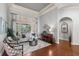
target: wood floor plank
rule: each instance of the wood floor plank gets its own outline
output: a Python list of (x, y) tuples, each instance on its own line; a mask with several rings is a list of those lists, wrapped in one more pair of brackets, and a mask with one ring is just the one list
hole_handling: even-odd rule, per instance
[[(61, 39), (60, 44), (53, 44), (44, 48), (37, 50), (33, 52), (29, 53), (31, 57), (32, 56), (79, 56), (79, 45), (71, 45), (68, 41), (64, 41), (62, 40)], [(4, 55), (6, 55), (5, 52)], [(26, 54), (26, 56), (27, 56), (27, 55)]]
[(61, 39), (60, 44), (54, 44), (49, 46), (42, 49), (40, 49), (31, 53), (32, 56), (79, 56), (79, 45), (71, 45), (68, 41), (64, 41), (62, 40)]

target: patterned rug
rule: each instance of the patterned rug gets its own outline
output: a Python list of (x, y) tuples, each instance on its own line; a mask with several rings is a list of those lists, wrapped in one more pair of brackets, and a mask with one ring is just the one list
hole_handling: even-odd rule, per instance
[[(23, 45), (23, 56), (29, 56), (31, 53), (32, 52), (39, 49), (46, 47), (50, 45), (52, 45), (48, 43), (41, 40), (38, 40), (38, 44), (35, 46), (30, 46), (29, 43), (30, 42), (22, 43)], [(9, 46), (10, 45), (4, 44), (4, 48), (7, 54), (7, 55), (11, 56), (15, 55), (16, 56), (19, 56), (14, 54), (19, 53), (21, 56), (20, 51), (16, 51)]]
[(38, 44), (35, 46), (29, 46), (29, 43), (28, 42), (24, 44), (24, 56), (29, 56), (31, 53), (32, 52), (39, 49), (46, 47), (50, 45), (52, 45), (48, 43), (41, 40), (38, 40)]

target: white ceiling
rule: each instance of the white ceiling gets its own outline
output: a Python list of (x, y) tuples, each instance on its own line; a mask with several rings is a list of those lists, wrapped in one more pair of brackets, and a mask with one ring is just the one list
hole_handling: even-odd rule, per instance
[(15, 4), (26, 8), (28, 8), (38, 12), (40, 11), (48, 5), (50, 4), (48, 3), (17, 3)]

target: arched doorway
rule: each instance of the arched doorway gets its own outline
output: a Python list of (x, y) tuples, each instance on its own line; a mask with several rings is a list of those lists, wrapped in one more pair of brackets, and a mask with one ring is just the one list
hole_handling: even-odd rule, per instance
[(71, 18), (67, 17), (64, 17), (60, 19), (59, 24), (59, 39), (62, 40), (69, 41), (71, 44), (72, 40), (72, 32), (73, 22)]

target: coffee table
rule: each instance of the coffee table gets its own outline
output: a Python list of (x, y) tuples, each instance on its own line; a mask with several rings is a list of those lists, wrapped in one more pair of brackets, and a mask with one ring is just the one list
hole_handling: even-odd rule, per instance
[(32, 41), (29, 41), (29, 45), (32, 46), (36, 46), (38, 42), (38, 40), (36, 39)]

